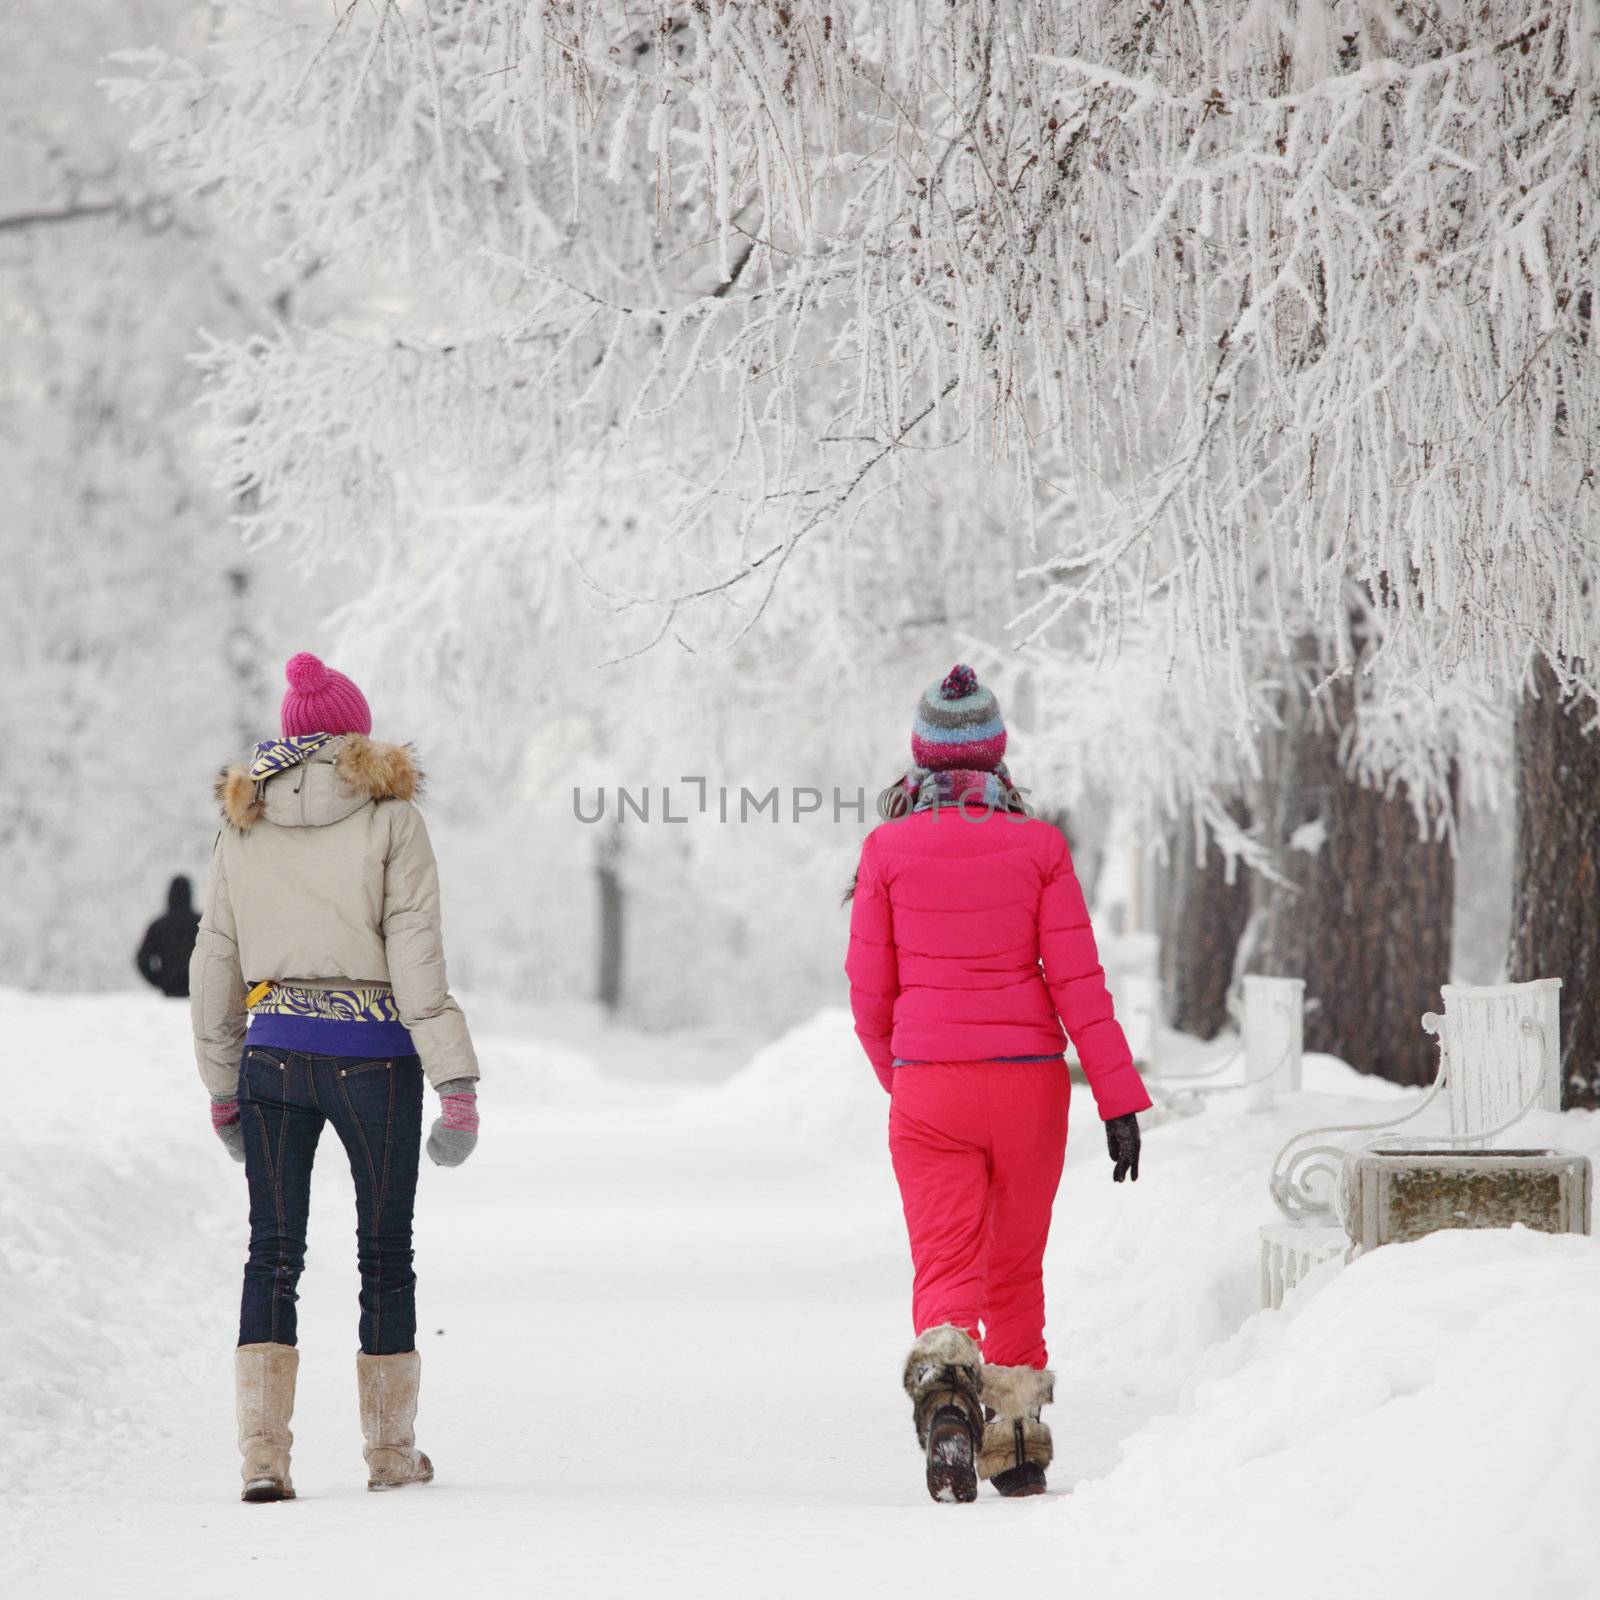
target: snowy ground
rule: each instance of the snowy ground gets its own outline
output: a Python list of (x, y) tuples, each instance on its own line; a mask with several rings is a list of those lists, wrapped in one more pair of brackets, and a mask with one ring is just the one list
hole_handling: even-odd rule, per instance
[[(1277, 1143), (1304, 1124), (1392, 1113), (1387, 1091), (1328, 1061), (1310, 1063), (1311, 1092), (1273, 1113), (1247, 1113), (1233, 1099), (1151, 1128), (1142, 1183), (1114, 1188), (1087, 1095), (1082, 1095), (1049, 1265), (1058, 1462), (1048, 1500), (939, 1508), (926, 1500), (897, 1366), (909, 1338), (907, 1258), (883, 1141), (885, 1105), (838, 1012), (826, 1014), (766, 1050), (729, 1082), (705, 1085), (727, 1040), (692, 1049), (561, 1023), (547, 1040), (485, 1036), (485, 1140), (467, 1168), (424, 1171), (418, 1238), (425, 1377), (418, 1438), (439, 1466), (434, 1486), (387, 1497), (365, 1493), (354, 1402), (354, 1207), (338, 1144), (323, 1148), (302, 1306), (295, 1504), (240, 1506), (231, 1425), (231, 1351), (244, 1230), (243, 1177), (214, 1143), (189, 1058), (184, 1008), (130, 995), (65, 1000), (0, 993), (0, 1028), (15, 1088), (0, 1140), (0, 1571), (7, 1596), (295, 1594), (638, 1596), (926, 1595), (999, 1591), (1140, 1597), (1600, 1595), (1590, 1532), (1600, 1495), (1600, 1251), (1589, 1241), (1516, 1234), (1447, 1234), (1333, 1271), (1279, 1314), (1255, 1314), (1254, 1228), (1269, 1218), (1263, 1177)], [(1546, 1119), (1537, 1136), (1600, 1152), (1600, 1118)]]

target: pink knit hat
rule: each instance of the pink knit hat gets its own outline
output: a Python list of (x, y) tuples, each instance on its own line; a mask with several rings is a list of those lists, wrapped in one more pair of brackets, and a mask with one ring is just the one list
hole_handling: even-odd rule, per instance
[(335, 735), (354, 733), (371, 735), (372, 715), (364, 695), (351, 679), (327, 666), (312, 653), (302, 652), (291, 657), (284, 668), (289, 687), (280, 705), (283, 737), (324, 733)]

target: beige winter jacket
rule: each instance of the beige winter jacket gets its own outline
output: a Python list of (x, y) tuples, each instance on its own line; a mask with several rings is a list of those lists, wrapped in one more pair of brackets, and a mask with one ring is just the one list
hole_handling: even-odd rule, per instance
[(222, 773), (216, 789), (226, 823), (215, 847), (206, 904), (190, 968), (192, 1021), (201, 1078), (214, 1097), (236, 1093), (249, 987), (268, 979), (308, 986), (391, 984), (400, 1018), (410, 1031), (431, 1084), (479, 1076), (465, 1017), (449, 992), (442, 944), (437, 868), (422, 816), (411, 802), (421, 778), (407, 749), (350, 734), (326, 744), (303, 762), (256, 783), (239, 764)]

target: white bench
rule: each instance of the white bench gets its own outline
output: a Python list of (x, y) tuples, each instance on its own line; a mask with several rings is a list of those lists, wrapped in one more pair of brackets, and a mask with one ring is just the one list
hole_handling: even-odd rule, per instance
[[(1244, 1089), (1249, 1110), (1270, 1109), (1277, 1093), (1298, 1091), (1302, 1081), (1304, 1012), (1304, 980), (1246, 974), (1228, 999), (1228, 1009), (1240, 1029), (1240, 1041), (1206, 1066), (1186, 1072), (1156, 1075), (1150, 1087), (1168, 1101)], [(1243, 1057), (1243, 1077), (1230, 1082), (1219, 1079)]]
[(1275, 1308), (1315, 1264), (1344, 1255), (1350, 1242), (1336, 1215), (1338, 1183), (1345, 1156), (1351, 1149), (1419, 1144), (1417, 1136), (1402, 1131), (1442, 1098), (1448, 1112), (1448, 1132), (1423, 1139), (1434, 1148), (1486, 1148), (1535, 1109), (1560, 1110), (1559, 979), (1540, 979), (1525, 983), (1487, 986), (1445, 985), (1443, 1015), (1425, 1014), (1421, 1025), (1441, 1040), (1441, 1065), (1433, 1085), (1416, 1107), (1387, 1122), (1311, 1128), (1289, 1140), (1278, 1153), (1269, 1180), (1271, 1196), (1285, 1220), (1260, 1231), (1260, 1280), (1263, 1307)]
[(1264, 1309), (1280, 1309), (1286, 1295), (1313, 1269), (1324, 1262), (1345, 1256), (1350, 1243), (1342, 1227), (1281, 1223), (1262, 1227), (1259, 1232), (1260, 1301)]

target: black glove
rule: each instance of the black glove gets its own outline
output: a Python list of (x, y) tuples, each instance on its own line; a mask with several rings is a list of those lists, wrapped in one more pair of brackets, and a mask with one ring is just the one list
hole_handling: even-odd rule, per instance
[(1119, 1183), (1129, 1176), (1135, 1183), (1138, 1179), (1141, 1138), (1136, 1115), (1129, 1113), (1109, 1120), (1104, 1124), (1109, 1154), (1114, 1166), (1113, 1180)]

